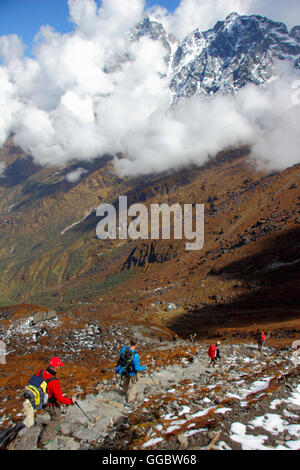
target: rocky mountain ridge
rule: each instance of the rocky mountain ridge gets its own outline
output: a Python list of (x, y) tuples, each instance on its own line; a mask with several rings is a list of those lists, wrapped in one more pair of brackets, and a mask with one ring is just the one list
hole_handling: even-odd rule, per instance
[(207, 31), (201, 31), (199, 28), (189, 34), (183, 41), (179, 41), (173, 36), (166, 33), (162, 24), (149, 18), (145, 18), (130, 35), (131, 39), (136, 40), (144, 36), (161, 41), (166, 50), (166, 59), (169, 64), (168, 75), (174, 103), (183, 98), (190, 97), (196, 94), (210, 94), (215, 93), (234, 94), (241, 88), (250, 83), (261, 85), (276, 78), (277, 73), (275, 67), (276, 62), (284, 62), (299, 70), (300, 66), (300, 26), (295, 26), (289, 31), (285, 24), (257, 15), (248, 16), (232, 13), (223, 21), (218, 21), (214, 27)]

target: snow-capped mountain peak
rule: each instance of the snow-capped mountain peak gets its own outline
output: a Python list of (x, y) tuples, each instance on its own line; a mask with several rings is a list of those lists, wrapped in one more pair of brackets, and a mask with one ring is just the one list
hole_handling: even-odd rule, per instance
[(142, 36), (146, 35), (152, 39), (162, 41), (168, 52), (170, 88), (175, 102), (184, 97), (189, 97), (195, 94), (209, 94), (219, 92), (229, 94), (233, 94), (248, 83), (260, 85), (275, 78), (274, 65), (276, 61), (286, 61), (300, 70), (300, 26), (295, 26), (290, 32), (284, 23), (274, 21), (258, 15), (245, 16), (233, 12), (223, 21), (218, 21), (214, 27), (207, 31), (202, 31), (198, 28), (192, 32), (180, 42), (166, 32), (162, 24), (147, 17), (132, 33), (132, 38), (137, 40)]

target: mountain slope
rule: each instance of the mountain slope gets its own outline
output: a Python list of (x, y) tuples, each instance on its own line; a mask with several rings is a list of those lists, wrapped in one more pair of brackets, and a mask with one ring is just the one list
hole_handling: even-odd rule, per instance
[[(201, 168), (193, 168), (172, 174), (153, 176), (141, 179), (122, 179), (114, 176), (110, 160), (99, 160), (96, 167), (87, 168), (80, 181), (70, 184), (65, 178), (71, 167), (58, 171), (47, 169), (38, 170), (39, 184), (34, 184), (37, 173), (26, 178), (16, 186), (2, 189), (1, 241), (2, 302), (26, 302), (55, 307), (81, 303), (101, 305), (102, 311), (125, 318), (138, 311), (141, 318), (152, 320), (163, 324), (167, 321), (172, 328), (185, 331), (185, 318), (189, 318), (191, 328), (201, 328), (207, 333), (208, 324), (216, 326), (211, 320), (212, 314), (230, 326), (244, 321), (242, 315), (236, 316), (233, 312), (242, 310), (248, 322), (264, 315), (275, 321), (292, 319), (300, 299), (296, 285), (299, 280), (299, 198), (300, 170), (298, 165), (279, 173), (269, 174), (256, 170), (248, 158), (248, 148), (222, 153)], [(141, 201), (150, 211), (151, 203), (205, 204), (205, 239), (203, 249), (194, 252), (185, 250), (185, 240), (99, 240), (96, 235), (96, 228), (99, 218), (95, 216), (95, 209), (101, 200), (118, 205), (118, 195), (128, 195), (128, 205)], [(180, 308), (165, 312), (168, 302), (177, 303)], [(154, 307), (158, 301), (162, 302), (158, 308)]]

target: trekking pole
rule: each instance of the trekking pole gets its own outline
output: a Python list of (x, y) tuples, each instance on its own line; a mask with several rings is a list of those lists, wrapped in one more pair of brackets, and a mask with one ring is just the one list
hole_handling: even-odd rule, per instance
[(116, 371), (114, 374), (115, 374), (115, 384), (117, 387), (118, 383), (118, 379)]
[(77, 401), (75, 403), (78, 407), (88, 419), (92, 424), (93, 422), (89, 417), (80, 406)]
[(156, 385), (154, 380), (148, 369), (146, 369), (150, 377), (155, 385)]

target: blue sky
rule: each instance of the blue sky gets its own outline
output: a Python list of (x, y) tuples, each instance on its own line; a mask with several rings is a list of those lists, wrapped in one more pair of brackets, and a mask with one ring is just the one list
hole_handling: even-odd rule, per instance
[(16, 34), (21, 37), (26, 46), (30, 48), (33, 39), (43, 24), (50, 24), (56, 31), (63, 33), (72, 30), (72, 24), (68, 20), (68, 9), (67, 0), (0, 0), (0, 35), (5, 35)]
[[(261, 14), (277, 21), (283, 21), (290, 27), (300, 23), (300, 0), (245, 0), (241, 2), (237, 0), (185, 0), (186, 8), (182, 11), (172, 32), (178, 37), (178, 29), (183, 28), (185, 35), (198, 26), (204, 30), (214, 26), (216, 21), (225, 19), (227, 15), (233, 11), (237, 11), (242, 14)], [(68, 0), (0, 0), (0, 36), (16, 34), (20, 37), (27, 48), (24, 54), (31, 55), (33, 39), (43, 25), (51, 25), (58, 33), (67, 33), (73, 30), (74, 26), (69, 20)], [(172, 13), (180, 4), (182, 0), (146, 0), (146, 8), (156, 5), (163, 6)], [(100, 7), (102, 0), (95, 0)], [(182, 21), (182, 26), (178, 24)]]
[[(34, 37), (42, 25), (49, 24), (58, 32), (63, 33), (69, 32), (73, 29), (73, 25), (68, 20), (68, 7), (67, 0), (0, 0), (0, 36), (12, 34), (16, 34), (21, 37), (25, 45), (30, 49)], [(148, 7), (159, 4), (172, 12), (179, 5), (180, 0), (147, 0), (146, 6)], [(100, 4), (99, 0), (96, 2)]]

